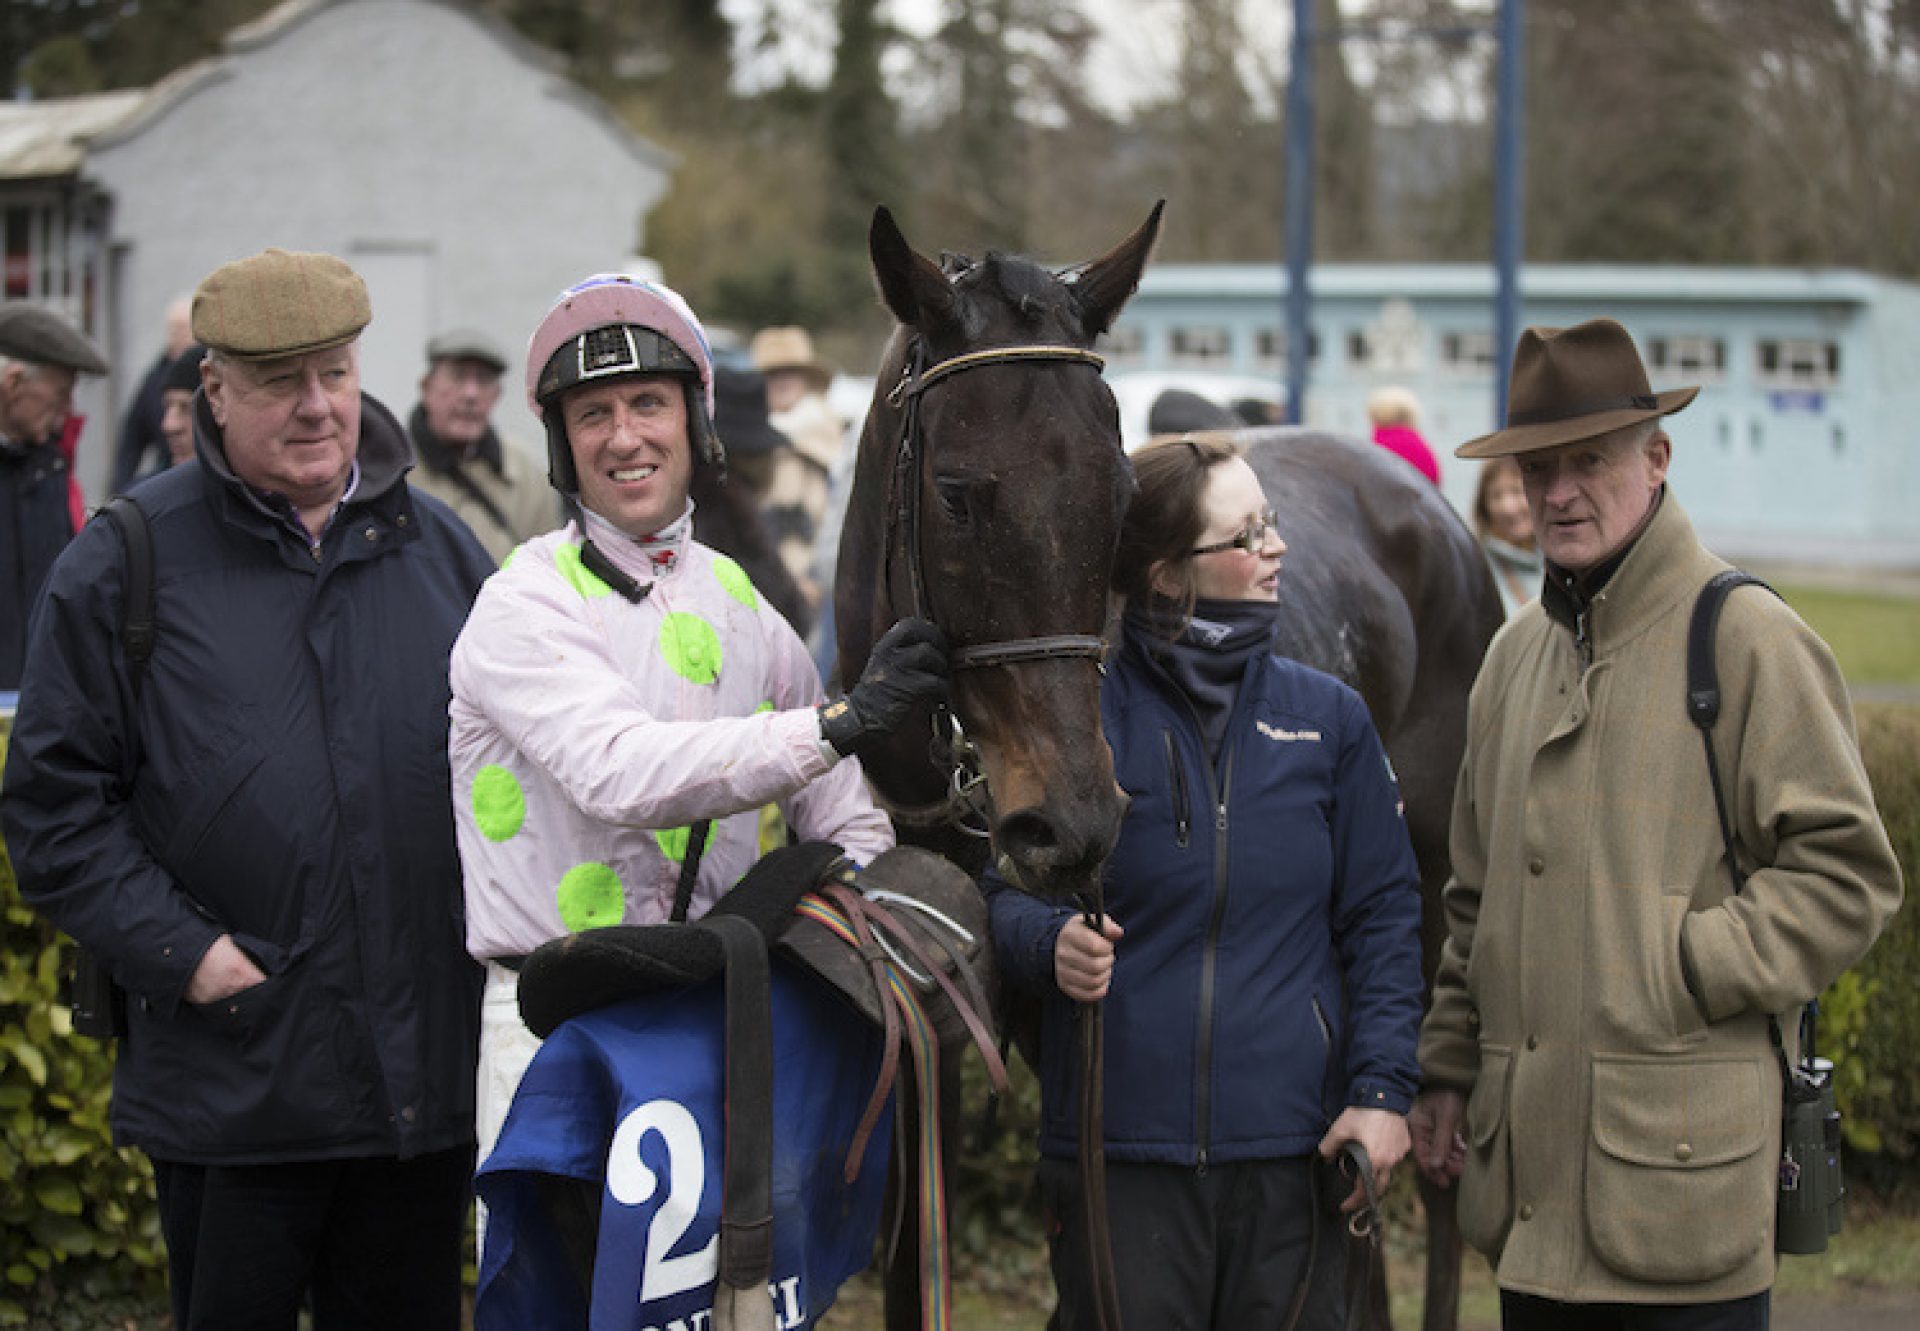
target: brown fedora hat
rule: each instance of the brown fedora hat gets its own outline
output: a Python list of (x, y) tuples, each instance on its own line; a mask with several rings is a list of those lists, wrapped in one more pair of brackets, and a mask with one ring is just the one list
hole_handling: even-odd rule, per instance
[(1697, 385), (1654, 394), (1630, 334), (1615, 320), (1600, 318), (1565, 329), (1529, 327), (1521, 334), (1511, 373), (1506, 428), (1469, 441), (1454, 450), (1457, 457), (1479, 459), (1511, 455), (1568, 444), (1683, 409), (1699, 393)]

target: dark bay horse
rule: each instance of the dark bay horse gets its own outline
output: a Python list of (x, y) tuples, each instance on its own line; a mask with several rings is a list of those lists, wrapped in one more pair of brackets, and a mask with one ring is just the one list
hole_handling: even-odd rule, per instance
[[(917, 614), (939, 625), (949, 640), (955, 677), (951, 711), (927, 709), (862, 759), (870, 783), (907, 840), (938, 851), (976, 875), (991, 856), (1007, 878), (1028, 891), (1099, 907), (1100, 866), (1113, 846), (1125, 806), (1099, 720), (1099, 670), (1111, 564), (1132, 482), (1121, 446), (1117, 408), (1091, 348), (1135, 290), (1160, 226), (1161, 207), (1104, 257), (1061, 275), (1023, 258), (992, 253), (977, 262), (953, 255), (938, 264), (911, 249), (886, 208), (875, 211), (869, 248), (883, 300), (900, 324), (887, 347), (860, 443), (835, 575), (836, 678), (856, 679), (878, 637), (898, 618)], [(887, 1269), (888, 1326), (919, 1326), (920, 1273), (906, 1243), (897, 1243)], [(957, 1122), (958, 1070), (948, 1061), (937, 1096), (945, 1122)], [(916, 1208), (915, 1182), (896, 1167), (894, 1178)], [(946, 1134), (946, 1175), (952, 1177), (954, 1134)], [(1098, 1049), (1097, 1021), (1089, 1020), (1089, 1050)]]
[[(1368, 441), (1302, 429), (1260, 429), (1236, 434), (1264, 490), (1288, 547), (1281, 575), (1276, 651), (1343, 679), (1363, 695), (1397, 773), (1421, 876), (1423, 972), (1430, 987), (1446, 929), (1439, 898), (1449, 873), (1448, 840), (1454, 786), (1465, 747), (1468, 692), (1490, 639), (1503, 620), (1498, 594), (1478, 543), (1439, 491), (1400, 459)], [(1425, 1331), (1451, 1331), (1456, 1322), (1461, 1249), (1450, 1191), (1438, 1191), (1421, 1179), (1418, 1187), (1429, 1218)], [(1372, 1302), (1374, 1325), (1388, 1326), (1384, 1281), (1377, 1281)]]
[[(1065, 897), (1093, 892), (1124, 808), (1101, 729), (1098, 701), (1100, 639), (1108, 613), (1107, 579), (1132, 479), (1120, 446), (1116, 406), (1090, 349), (1136, 287), (1160, 222), (1158, 206), (1138, 232), (1067, 280), (1024, 258), (993, 254), (978, 262), (948, 256), (945, 269), (911, 250), (884, 207), (875, 215), (870, 240), (879, 289), (900, 324), (888, 346), (859, 449), (836, 575), (837, 678), (855, 679), (876, 639), (896, 618), (917, 613), (939, 624), (955, 652), (954, 713), (985, 777), (991, 803), (977, 802), (997, 863), (1013, 882), (1040, 895)], [(903, 826), (943, 825), (969, 810), (954, 794), (945, 743), (929, 712), (863, 759), (870, 781)], [(956, 859), (978, 869), (985, 846), (957, 845)]]

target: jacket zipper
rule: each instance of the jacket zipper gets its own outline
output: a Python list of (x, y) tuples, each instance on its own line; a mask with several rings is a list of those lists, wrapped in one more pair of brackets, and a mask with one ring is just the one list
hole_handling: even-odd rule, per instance
[(1187, 786), (1183, 768), (1179, 761), (1175, 740), (1171, 729), (1167, 728), (1163, 730), (1163, 739), (1172, 789), (1176, 827), (1176, 846), (1183, 850), (1190, 844), (1191, 816)]
[(1338, 1111), (1336, 1107), (1328, 1103), (1327, 1086), (1333, 1069), (1334, 1043), (1330, 1024), (1317, 994), (1310, 996), (1310, 1006), (1325, 1048), (1327, 1072), (1323, 1073), (1321, 1098), (1323, 1111), (1331, 1117), (1337, 1117)]
[(1232, 769), (1232, 751), (1230, 747), (1223, 759), (1215, 804), (1214, 894), (1202, 958), (1199, 1028), (1197, 1099), (1197, 1171), (1204, 1176), (1209, 1162), (1211, 1129), (1210, 1120), (1212, 1049), (1218, 939), (1223, 924), (1228, 884), (1228, 806)]

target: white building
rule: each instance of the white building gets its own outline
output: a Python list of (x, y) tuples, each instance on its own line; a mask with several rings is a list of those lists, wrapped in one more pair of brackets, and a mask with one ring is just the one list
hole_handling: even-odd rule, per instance
[[(415, 400), (427, 339), (450, 326), (478, 327), (515, 355), (557, 292), (590, 272), (637, 267), (644, 240), (643, 219), (666, 190), (670, 156), (624, 128), (608, 108), (564, 78), (559, 61), (498, 23), (440, 0), (291, 0), (227, 37), (222, 52), (145, 90), (0, 107), (0, 209), (4, 209), (6, 296), (44, 300), (79, 322), (107, 352), (115, 370), (106, 385), (83, 383), (79, 406), (89, 417), (77, 469), (91, 503), (102, 500), (122, 412), (159, 352), (165, 307), (220, 264), (269, 247), (333, 252), (368, 281), (375, 315), (361, 342), (364, 387), (404, 418)], [(510, 390), (497, 416), (506, 433), (532, 441), (534, 426)]]
[[(1521, 274), (1522, 324), (1565, 326), (1605, 314), (1620, 321), (1635, 337), (1656, 390), (1701, 384), (1699, 399), (1667, 423), (1675, 444), (1671, 472), (1674, 488), (1711, 547), (1732, 558), (1920, 568), (1920, 284), (1855, 271), (1631, 265), (1528, 265)], [(1422, 432), (1440, 457), (1444, 489), (1463, 511), (1470, 501), (1479, 465), (1450, 456), (1457, 444), (1494, 428), (1494, 274), (1489, 266), (1456, 264), (1323, 264), (1313, 269), (1306, 423), (1366, 436), (1365, 399), (1387, 383), (1410, 387), (1423, 403)], [(1278, 265), (1151, 266), (1105, 346), (1112, 375), (1132, 370), (1264, 377), (1284, 397), (1286, 274)]]

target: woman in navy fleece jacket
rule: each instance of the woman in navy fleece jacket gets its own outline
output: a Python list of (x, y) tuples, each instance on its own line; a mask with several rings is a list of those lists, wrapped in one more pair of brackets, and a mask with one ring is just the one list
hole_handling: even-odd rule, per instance
[(1074, 1003), (1105, 998), (1105, 1118), (1109, 1208), (1122, 1308), (1131, 1326), (1280, 1326), (1302, 1293), (1302, 1327), (1337, 1326), (1342, 1312), (1340, 1213), (1360, 1198), (1317, 1165), (1350, 1139), (1365, 1145), (1381, 1183), (1409, 1146), (1404, 1117), (1418, 1084), (1415, 1045), (1420, 1008), (1418, 877), (1392, 772), (1361, 697), (1340, 681), (1271, 653), (1283, 544), (1255, 475), (1227, 440), (1182, 438), (1142, 448), (1133, 457), (1139, 488), (1127, 515), (1113, 580), (1126, 605), (1123, 639), (1103, 685), (1103, 722), (1131, 808), (1105, 872), (1107, 922), (1099, 934), (1069, 908), (1036, 900), (987, 875), (996, 947), (1005, 974), (1041, 999), (1041, 1178), (1063, 1331), (1094, 1325), (1076, 1154), (1079, 1082)]

